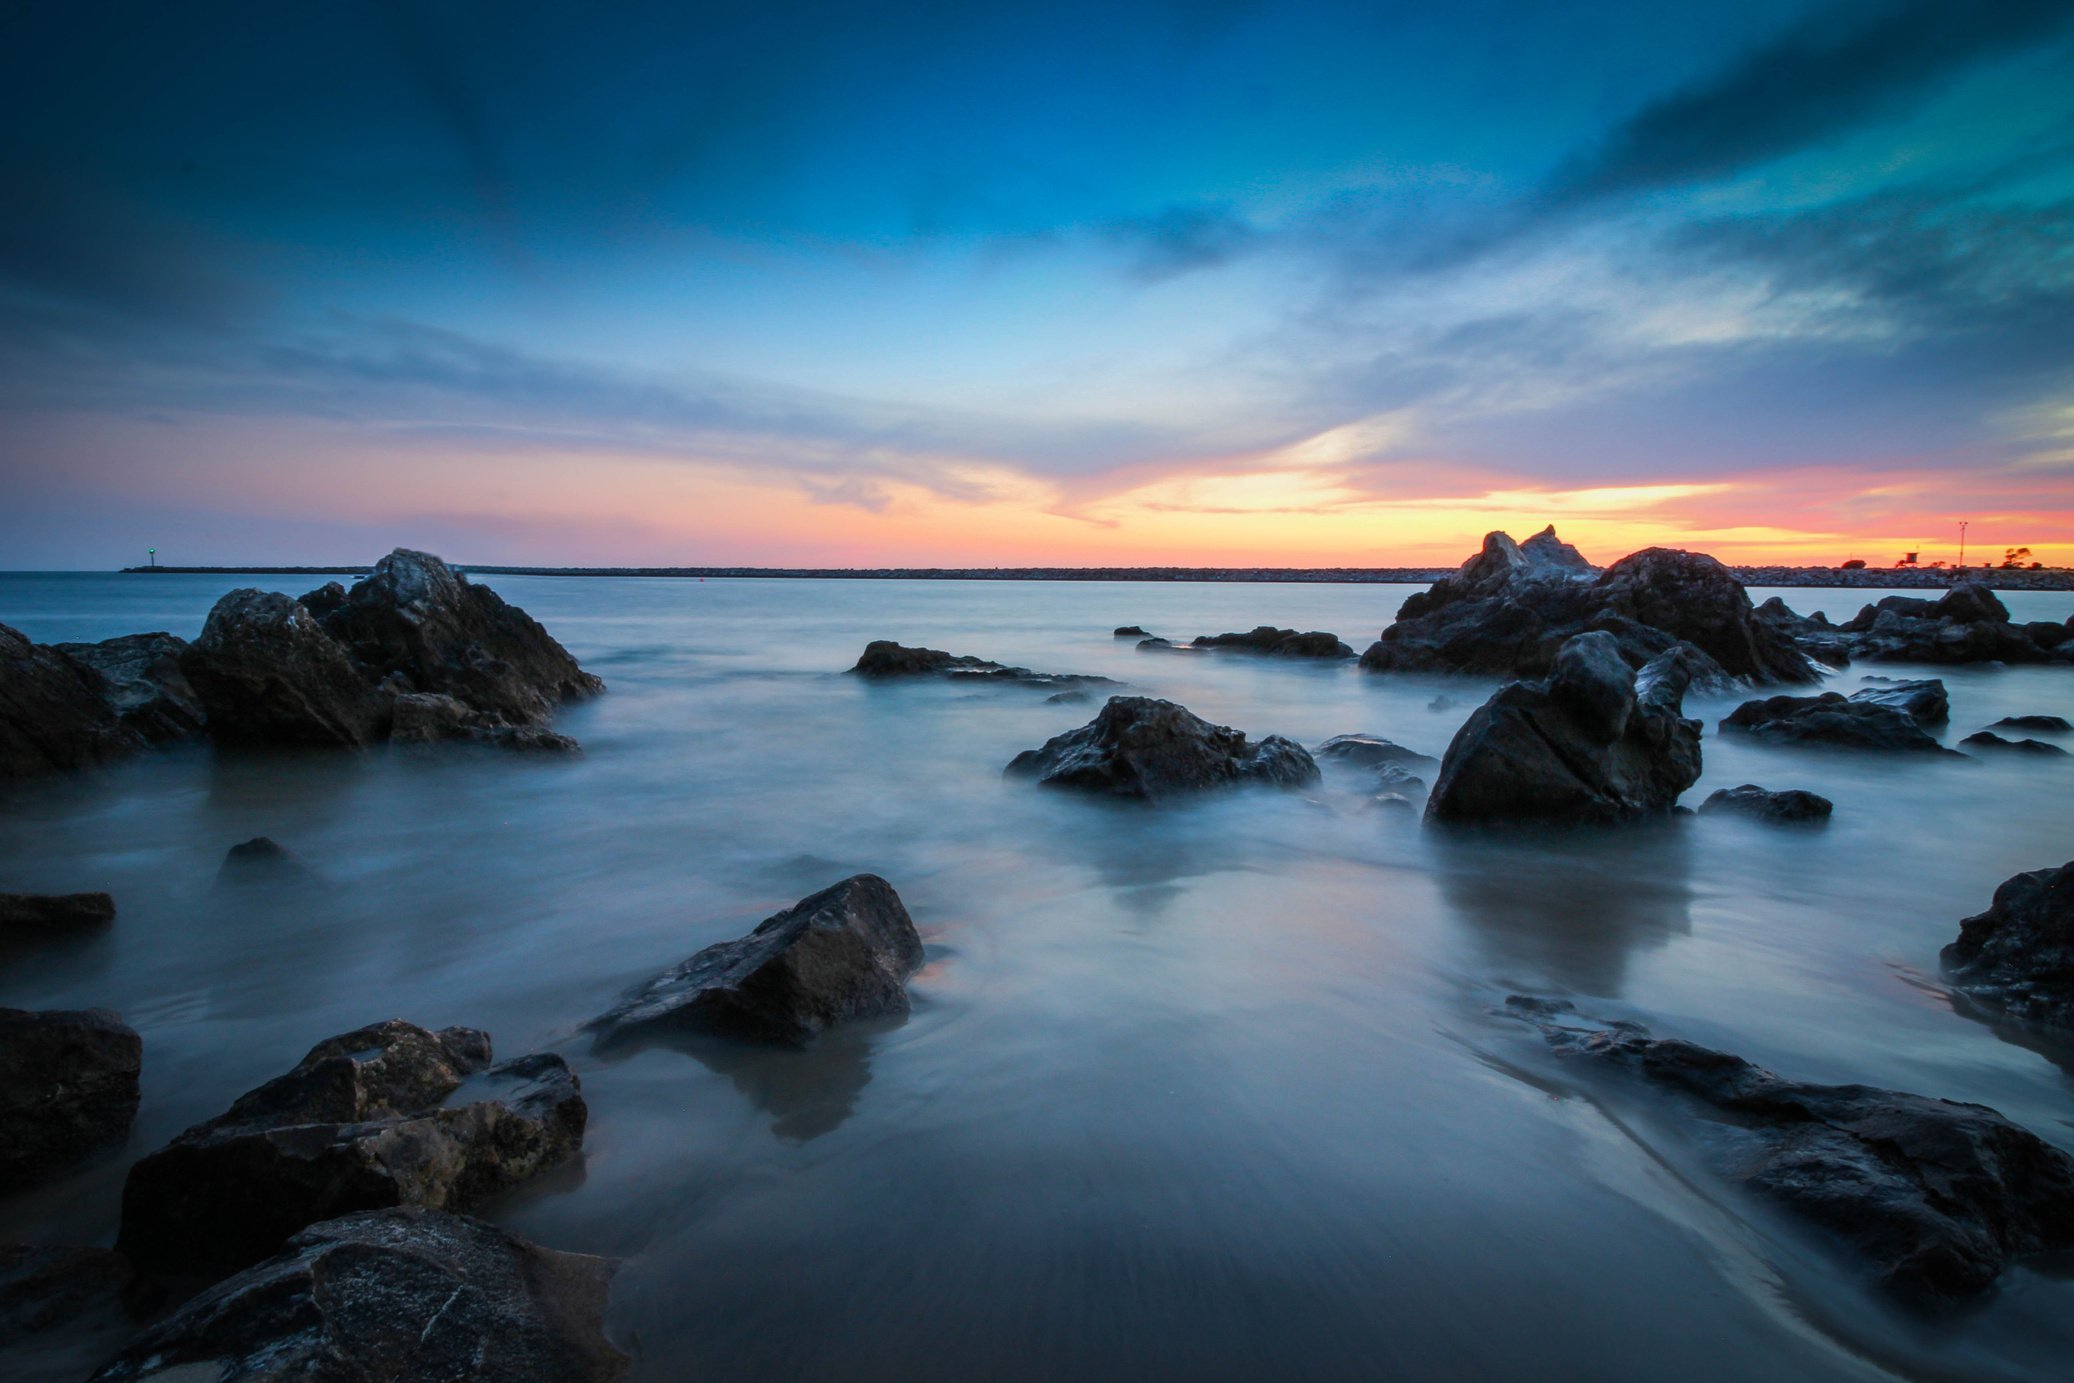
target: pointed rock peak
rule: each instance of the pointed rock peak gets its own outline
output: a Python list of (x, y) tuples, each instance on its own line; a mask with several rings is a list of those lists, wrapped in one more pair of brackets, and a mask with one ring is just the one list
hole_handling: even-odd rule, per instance
[(1518, 550), (1536, 574), (1593, 575), (1597, 570), (1575, 547), (1560, 540), (1552, 524), (1518, 545)]

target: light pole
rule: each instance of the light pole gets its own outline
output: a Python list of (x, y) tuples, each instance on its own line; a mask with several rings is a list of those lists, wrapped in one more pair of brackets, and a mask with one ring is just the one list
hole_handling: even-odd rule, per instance
[(148, 565), (155, 569), (155, 548), (151, 548), (147, 550), (148, 552)]
[(1966, 534), (1968, 526), (1968, 521), (1959, 521), (1960, 536), (1959, 567), (1963, 571), (1965, 564), (1965, 552)]

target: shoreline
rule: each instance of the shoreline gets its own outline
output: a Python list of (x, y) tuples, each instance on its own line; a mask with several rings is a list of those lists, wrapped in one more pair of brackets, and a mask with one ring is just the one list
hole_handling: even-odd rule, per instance
[[(1456, 567), (1301, 568), (1166, 567), (899, 568), (640, 567), (554, 567), (456, 563), (458, 570), (488, 576), (714, 579), (887, 580), (1349, 584), (1430, 584), (1456, 571)], [(1944, 589), (1962, 578), (2003, 590), (2074, 590), (2074, 569), (2010, 570), (1978, 567), (1959, 572), (1948, 569), (1842, 568), (1732, 565), (1728, 568), (1744, 586), (1875, 589)], [(262, 575), (324, 577), (364, 577), (370, 566), (261, 566), (171, 566), (125, 567), (119, 575)]]

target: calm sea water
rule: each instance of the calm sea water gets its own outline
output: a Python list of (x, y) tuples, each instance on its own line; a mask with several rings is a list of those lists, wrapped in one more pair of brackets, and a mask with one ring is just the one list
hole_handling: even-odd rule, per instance
[[(1578, 838), (1447, 842), (1334, 782), (1314, 798), (1245, 794), (1165, 811), (1127, 810), (1003, 781), (1006, 760), (1092, 714), (1026, 689), (866, 684), (841, 672), (879, 636), (1053, 670), (1103, 673), (1255, 734), (1381, 733), (1436, 756), (1490, 684), (1249, 658), (1142, 655), (1107, 631), (1128, 622), (1180, 637), (1273, 622), (1369, 642), (1409, 587), (606, 580), (496, 577), (490, 583), (543, 620), (612, 690), (559, 722), (587, 751), (568, 761), (467, 750), (239, 758), (188, 750), (14, 792), (0, 803), (0, 889), (113, 891), (121, 914), (106, 937), (0, 961), (0, 1004), (114, 1007), (145, 1035), (144, 1104), (127, 1153), (0, 1207), (0, 1239), (111, 1243), (126, 1162), (290, 1065), (317, 1039), (381, 1018), (488, 1028), (501, 1055), (559, 1049), (578, 1066), (593, 1113), (583, 1167), (489, 1210), (545, 1245), (623, 1256), (611, 1320), (643, 1379), (1652, 1379), (2063, 1378), (2074, 1351), (2074, 1280), (2022, 1268), (1983, 1309), (1931, 1324), (1894, 1313), (1800, 1231), (1688, 1166), (1668, 1123), (1567, 1087), (1530, 1038), (1485, 1013), (1509, 990), (1557, 993), (1813, 1080), (1860, 1081), (1986, 1103), (2070, 1149), (2070, 1076), (2048, 1056), (1953, 1012), (1935, 985), (1936, 952), (2006, 876), (2074, 855), (2070, 761), (1897, 761), (1705, 741), (1707, 774), (1688, 800), (1741, 781), (1820, 790), (1839, 804), (1827, 830), (1785, 831), (1713, 818)], [(632, 983), (857, 870), (891, 879), (930, 944), (909, 1020), (846, 1031), (807, 1054), (714, 1047), (600, 1060), (577, 1029)], [(48, 642), (163, 628), (192, 637), (225, 578), (0, 575), (0, 620)], [(2074, 713), (2074, 669), (1949, 670), (1955, 739), (2009, 712)], [(257, 898), (212, 887), (225, 848), (264, 833), (300, 852), (324, 881), (306, 896)], [(100, 1339), (18, 1353), (27, 1376), (76, 1376)], [(1785, 591), (1789, 604), (1848, 617), (1865, 592)], [(2074, 595), (2011, 594), (2018, 618), (2066, 618)], [(1732, 699), (1688, 703), (1712, 725)]]

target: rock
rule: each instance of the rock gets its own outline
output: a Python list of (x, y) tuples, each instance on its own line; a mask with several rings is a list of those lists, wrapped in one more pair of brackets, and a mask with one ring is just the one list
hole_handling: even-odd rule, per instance
[(1675, 1039), (1657, 1039), (1632, 1023), (1598, 1023), (1574, 1016), (1566, 1003), (1515, 998), (1506, 1011), (1537, 1026), (1555, 1053), (1649, 1082), (1703, 1107), (1704, 1134), (1695, 1141), (1719, 1173), (1809, 1221), (1856, 1255), (1883, 1286), (1918, 1307), (1947, 1307), (1987, 1291), (2009, 1262), (2025, 1255), (2074, 1249), (2074, 1160), (1989, 1108), (1858, 1085), (1822, 1085), (1788, 1080), (1732, 1055)]
[(1113, 685), (1112, 679), (1089, 675), (1039, 673), (1023, 667), (1013, 667), (967, 655), (953, 655), (940, 650), (906, 647), (890, 640), (872, 641), (849, 671), (856, 675), (876, 679), (932, 676), (1045, 686)]
[(1427, 796), (1427, 785), (1424, 779), (1412, 774), (1400, 764), (1390, 763), (1383, 765), (1375, 771), (1374, 787), (1376, 791), (1376, 800), (1391, 796), (1400, 797), (1407, 801)]
[(0, 1008), (0, 1190), (12, 1190), (61, 1170), (126, 1137), (139, 1106), (140, 1036), (109, 1010), (40, 1011)]
[(1942, 949), (1940, 960), (1956, 989), (2016, 1019), (2074, 1036), (2074, 861), (2060, 867), (2016, 874), (1997, 888), (1989, 910), (1963, 921), (1958, 939)]
[(164, 742), (194, 737), (203, 731), (207, 715), (181, 664), (188, 642), (165, 631), (124, 636), (95, 643), (64, 643), (53, 647), (75, 663), (99, 675), (103, 697), (121, 723), (147, 741)]
[(1964, 748), (1986, 751), (2016, 753), (2045, 757), (2066, 757), (2068, 751), (2059, 746), (2031, 738), (2013, 740), (1995, 734), (1991, 731), (1983, 730), (1963, 738), (1959, 744)]
[(377, 562), (371, 574), (354, 585), (342, 604), (324, 616), (323, 625), (377, 680), (400, 676), (412, 690), (454, 697), (472, 710), (516, 726), (542, 725), (561, 704), (602, 693), (604, 682), (586, 671), (537, 621), (487, 587), (478, 586), (431, 554), (399, 548)]
[(1113, 631), (1113, 636), (1120, 638), (1128, 637), (1133, 638), (1142, 638), (1149, 637), (1148, 631), (1136, 625), (1117, 626)]
[(1154, 652), (1205, 652), (1191, 644), (1178, 645), (1163, 637), (1152, 636), (1142, 639), (1135, 647), (1139, 653)]
[[(289, 1236), (319, 1220), (346, 1213), (404, 1205), (465, 1210), (579, 1155), (587, 1114), (577, 1078), (558, 1055), (540, 1053), (491, 1067), (489, 1039), (477, 1030), (451, 1028), (435, 1033), (393, 1019), (318, 1043), (293, 1070), (240, 1097), (223, 1115), (194, 1126), (132, 1167), (124, 1189), (119, 1247), (141, 1269), (178, 1276), (221, 1276), (274, 1253)], [(470, 1100), (455, 1105), (450, 1097), (465, 1090)]]
[(1380, 736), (1354, 733), (1334, 736), (1310, 751), (1316, 760), (1326, 764), (1338, 764), (1365, 769), (1379, 769), (1389, 765), (1420, 766), (1434, 765), (1439, 762), (1431, 756), (1419, 753)]
[(228, 593), (212, 609), (200, 638), (182, 654), (181, 666), (207, 715), (209, 735), (221, 744), (364, 747), (384, 732), (384, 707), (373, 691), (365, 673), (304, 607), (286, 595), (249, 588)]
[(342, 608), (347, 601), (347, 589), (335, 579), (299, 597), (299, 602), (320, 620)]
[(1681, 715), (1682, 698), (1689, 680), (1683, 651), (1675, 650), (1648, 664), (1639, 676), (1628, 669), (1615, 638), (1603, 631), (1577, 635), (1564, 645), (1549, 679), (1504, 686), (1464, 723), (1447, 750), (1426, 809), (1427, 822), (1448, 824), (1609, 823), (1669, 814), (1679, 796), (1701, 772), (1700, 724)]
[(1810, 697), (1784, 695), (1746, 702), (1719, 723), (1723, 732), (1745, 733), (1769, 743), (1788, 745), (1820, 745), (1855, 749), (1946, 754), (1951, 752), (1926, 732), (1913, 716), (1896, 707), (1832, 692)]
[(135, 729), (122, 723), (107, 700), (107, 683), (98, 673), (47, 647), (35, 645), (13, 628), (0, 624), (0, 781), (103, 764), (135, 751), (143, 742)]
[(1250, 783), (1283, 788), (1305, 787), (1320, 781), (1317, 766), (1303, 747), (1273, 734), (1254, 744), (1238, 730), (1208, 723), (1174, 702), (1142, 697), (1112, 697), (1088, 725), (1055, 737), (1040, 748), (1022, 752), (1006, 768), (1007, 775), (1034, 779), (1041, 785), (1151, 801), (1164, 800), (1214, 788)]
[(862, 873), (839, 882), (762, 921), (748, 936), (710, 946), (663, 974), (591, 1025), (605, 1048), (670, 1032), (707, 1032), (803, 1046), (837, 1023), (909, 1012), (905, 980), (923, 962), (923, 945), (897, 892), (881, 877)]
[(113, 920), (116, 910), (112, 897), (106, 893), (81, 893), (61, 895), (33, 895), (0, 893), (0, 939), (43, 939), (90, 930), (107, 924)]
[(1304, 633), (1262, 625), (1249, 632), (1196, 636), (1192, 645), (1198, 648), (1236, 648), (1275, 656), (1321, 658), (1352, 658), (1353, 650), (1332, 634), (1320, 631)]
[(2064, 717), (2046, 714), (2033, 714), (2004, 717), (1990, 725), (1990, 729), (2011, 729), (2038, 732), (2052, 732), (2059, 733), (2074, 731), (2074, 726)]
[(1089, 693), (1083, 690), (1068, 690), (1055, 693), (1045, 698), (1045, 704), (1084, 704), (1090, 702), (1092, 698)]
[(1795, 823), (1827, 821), (1833, 813), (1834, 805), (1829, 799), (1805, 790), (1767, 790), (1755, 784), (1745, 784), (1734, 788), (1717, 790), (1706, 798), (1699, 809), (1701, 815), (1728, 814), (1744, 815), (1778, 823)]
[(1892, 707), (1905, 713), (1927, 730), (1946, 724), (1949, 719), (1949, 697), (1944, 683), (1938, 679), (1895, 681), (1868, 679), (1871, 684), (1849, 696), (1851, 701)]
[(1808, 616), (1801, 616), (1786, 605), (1781, 597), (1773, 596), (1753, 609), (1753, 616), (1777, 634), (1789, 640), (1809, 656), (1833, 668), (1846, 668), (1851, 661), (1847, 638), (1820, 611)]
[(563, 753), (580, 753), (580, 747), (574, 739), (535, 725), (512, 725), (494, 715), (474, 710), (454, 697), (436, 693), (399, 693), (391, 700), (391, 742), (403, 744), (426, 744), (453, 741), (483, 744), (508, 749)]
[(477, 1219), (411, 1206), (351, 1215), (315, 1225), (289, 1239), (277, 1255), (198, 1295), (132, 1341), (91, 1383), (127, 1383), (147, 1379), (319, 1380), (475, 1380), (479, 1383), (609, 1383), (622, 1377), (629, 1361), (604, 1337), (603, 1321), (613, 1261), (548, 1250)]
[(1851, 655), (1862, 660), (1949, 664), (1985, 662), (2034, 663), (2063, 657), (2065, 634), (2047, 634), (2042, 640), (2027, 626), (2012, 625), (2006, 607), (1988, 588), (1976, 582), (1961, 582), (1935, 601), (1894, 595), (1864, 607), (1855, 618), (1839, 626)]
[(219, 868), (218, 882), (223, 884), (264, 882), (281, 883), (311, 881), (315, 875), (297, 854), (268, 837), (260, 836), (229, 847)]
[(1557, 651), (1575, 634), (1601, 631), (1616, 638), (1624, 662), (1636, 669), (1673, 648), (1685, 648), (1687, 675), (1700, 686), (1811, 681), (1816, 676), (1808, 657), (1787, 633), (1757, 617), (1735, 575), (1709, 556), (1666, 549), (1649, 549), (1633, 554), (1599, 573), (1549, 531), (1517, 546), (1503, 533), (1488, 534), (1482, 551), (1455, 573), (1404, 602), (1396, 622), (1361, 656), (1363, 668), (1537, 677), (1552, 671)]
[(111, 1250), (87, 1247), (61, 1247), (0, 1244), (0, 1350), (94, 1310), (110, 1312), (119, 1308), (121, 1293), (133, 1277), (126, 1259)]

